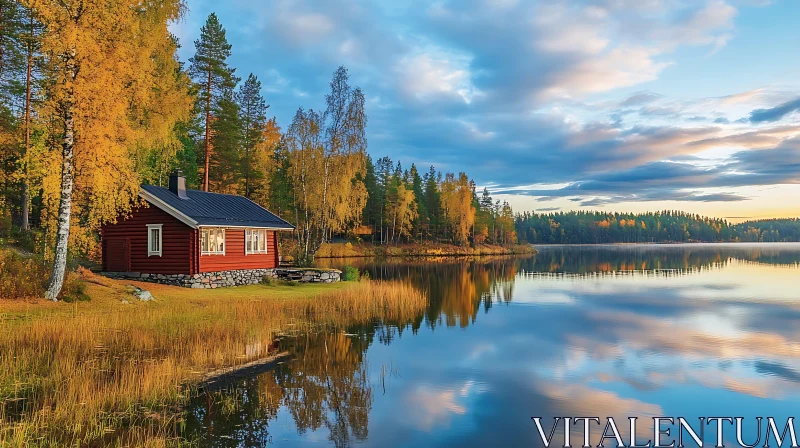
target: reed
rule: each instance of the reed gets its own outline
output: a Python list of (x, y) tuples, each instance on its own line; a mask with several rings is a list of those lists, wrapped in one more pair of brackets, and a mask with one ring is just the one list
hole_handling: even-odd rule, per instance
[(0, 446), (52, 446), (75, 445), (162, 446), (180, 444), (180, 409), (195, 391), (194, 387), (208, 371), (245, 363), (267, 355), (279, 334), (315, 330), (315, 327), (340, 328), (379, 320), (404, 323), (419, 315), (426, 305), (425, 295), (407, 283), (371, 281), (338, 285), (289, 287), (255, 286), (201, 292), (174, 287), (140, 284), (156, 295), (157, 302), (124, 304), (123, 300), (133, 302), (121, 283), (84, 273), (91, 302), (52, 304), (38, 302), (0, 301)]

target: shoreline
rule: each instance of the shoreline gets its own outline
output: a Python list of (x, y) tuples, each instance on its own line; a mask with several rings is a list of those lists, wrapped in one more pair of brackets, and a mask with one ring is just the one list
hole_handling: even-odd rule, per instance
[[(29, 442), (44, 437), (54, 445), (118, 444), (135, 446), (170, 441), (182, 435), (170, 422), (179, 416), (194, 393), (220, 388), (239, 377), (264, 372), (293, 357), (273, 343), (279, 335), (323, 328), (330, 330), (381, 320), (400, 324), (412, 321), (428, 305), (424, 293), (403, 282), (375, 281), (301, 284), (296, 286), (263, 284), (203, 290), (134, 281), (112, 280), (82, 269), (79, 273), (88, 300), (71, 303), (36, 299), (0, 300), (0, 363), (0, 421), (13, 416), (14, 423), (0, 430), (0, 447), (11, 441)], [(128, 284), (148, 289), (156, 300), (141, 301), (131, 294)], [(59, 413), (44, 414), (57, 399)], [(25, 403), (25, 408), (12, 406), (8, 403)], [(104, 432), (104, 428), (116, 428), (111, 432)]]
[(524, 255), (533, 254), (537, 252), (533, 245), (525, 244), (517, 244), (509, 246), (489, 245), (484, 244), (475, 247), (467, 246), (459, 246), (448, 244), (411, 244), (389, 245), (374, 245), (370, 243), (354, 243), (324, 243), (316, 254), (314, 259), (353, 258), (413, 258), (436, 257), (471, 257), (509, 255)]
[(631, 246), (663, 246), (668, 247), (691, 246), (717, 246), (756, 245), (771, 245), (775, 246), (782, 245), (800, 245), (800, 242), (735, 242), (657, 242), (653, 243), (649, 242), (627, 243), (560, 243), (532, 244), (533, 248), (562, 247), (608, 247)]

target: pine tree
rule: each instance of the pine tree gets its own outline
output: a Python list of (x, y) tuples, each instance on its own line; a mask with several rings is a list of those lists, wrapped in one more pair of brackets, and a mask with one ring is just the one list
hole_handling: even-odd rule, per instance
[(24, 144), (21, 157), (22, 161), (20, 169), (22, 180), (22, 201), (21, 226), (23, 230), (28, 230), (30, 226), (30, 197), (31, 185), (29, 177), (29, 162), (27, 158), (31, 151), (32, 115), (34, 96), (34, 86), (37, 81), (37, 75), (42, 72), (40, 52), (41, 48), (40, 40), (43, 32), (43, 27), (34, 9), (20, 5), (20, 41), (23, 47), (25, 62), (24, 97), (23, 106), (23, 140)]
[(290, 173), (290, 160), (288, 150), (284, 142), (280, 142), (276, 147), (272, 157), (274, 169), (271, 174), (269, 196), (269, 204), (272, 211), (290, 221), (294, 223), (293, 206), (293, 198), (294, 188), (291, 182)]
[(441, 174), (436, 172), (435, 168), (431, 166), (429, 172), (425, 174), (424, 181), (425, 189), (424, 193), (425, 199), (425, 207), (428, 213), (430, 230), (428, 238), (438, 239), (440, 230), (442, 211), (441, 196), (439, 186), (441, 183)]
[(257, 147), (263, 142), (265, 137), (264, 132), (266, 124), (266, 111), (269, 107), (260, 92), (262, 83), (251, 73), (240, 88), (237, 96), (240, 112), (240, 121), (242, 128), (242, 155), (241, 170), (243, 181), (243, 195), (248, 198), (252, 197), (254, 177), (258, 178), (263, 177), (264, 173), (260, 172), (255, 165), (256, 160), (254, 156)]
[(5, 214), (8, 200), (16, 186), (12, 179), (13, 167), (18, 151), (15, 139), (17, 123), (9, 101), (13, 96), (9, 94), (9, 89), (16, 76), (10, 75), (9, 64), (10, 55), (18, 48), (14, 39), (16, 32), (15, 22), (16, 10), (16, 3), (11, 0), (0, 0), (0, 195), (0, 216)]
[(188, 120), (176, 124), (175, 132), (180, 143), (180, 146), (176, 153), (174, 163), (174, 168), (181, 170), (186, 179), (186, 187), (192, 189), (197, 189), (201, 187), (201, 180), (199, 176), (198, 157), (200, 150), (198, 143), (193, 136), (199, 134), (202, 126), (197, 116), (193, 116)]
[(208, 184), (214, 191), (231, 194), (238, 194), (239, 190), (242, 156), (243, 127), (240, 118), (240, 109), (235, 99), (233, 89), (223, 92), (222, 96), (217, 102), (216, 113), (212, 116), (210, 141), (213, 151), (209, 158), (209, 171), (214, 173), (206, 176)]
[(6, 106), (19, 105), (19, 92), (22, 84), (21, 80), (25, 65), (25, 44), (23, 35), (24, 31), (23, 22), (26, 9), (15, 0), (0, 0), (0, 102)]
[(388, 176), (385, 195), (387, 222), (388, 233), (390, 242), (394, 243), (396, 238), (396, 232), (398, 221), (398, 203), (404, 199), (399, 196), (403, 193), (400, 191), (403, 187), (403, 174), (402, 167), (399, 160), (392, 174)]
[(367, 156), (365, 172), (363, 181), (368, 194), (367, 203), (364, 209), (363, 218), (363, 222), (372, 228), (372, 237), (374, 243), (374, 237), (380, 224), (379, 220), (381, 211), (383, 205), (380, 200), (380, 189), (378, 183), (375, 166), (371, 157)]
[(496, 242), (496, 220), (497, 216), (493, 202), (493, 200), (487, 188), (484, 188), (482, 195), (479, 201), (477, 224), (482, 227), (486, 227), (486, 235), (492, 242)]
[(386, 207), (390, 186), (393, 162), (387, 155), (378, 160), (376, 168), (378, 200), (380, 207), (377, 218), (377, 224), (379, 228), (380, 240), (382, 244), (388, 241), (388, 231), (386, 230), (387, 220), (387, 214)]
[(416, 166), (412, 163), (410, 170), (410, 179), (411, 189), (414, 195), (415, 207), (417, 214), (413, 224), (413, 234), (422, 237), (423, 233), (423, 227), (427, 226), (429, 222), (428, 211), (424, 200), (423, 185), (423, 181)]
[(203, 187), (205, 191), (209, 191), (209, 172), (213, 147), (212, 136), (212, 124), (214, 117), (223, 113), (221, 108), (230, 105), (225, 103), (225, 98), (229, 91), (235, 87), (239, 80), (234, 74), (235, 70), (227, 65), (227, 59), (231, 54), (231, 45), (227, 42), (225, 30), (220, 23), (215, 13), (211, 13), (201, 31), (200, 39), (195, 41), (196, 52), (194, 57), (190, 59), (190, 75), (199, 85), (199, 92), (198, 99), (204, 125), (204, 152)]

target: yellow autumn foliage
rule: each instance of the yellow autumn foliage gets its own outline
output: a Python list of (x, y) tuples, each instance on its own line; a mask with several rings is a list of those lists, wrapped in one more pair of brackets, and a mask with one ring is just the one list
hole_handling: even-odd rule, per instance
[[(143, 151), (153, 147), (177, 148), (173, 130), (175, 123), (188, 117), (191, 107), (187, 81), (181, 73), (175, 56), (176, 42), (167, 27), (170, 22), (179, 18), (186, 7), (181, 0), (169, 0), (156, 2), (127, 0), (66, 0), (55, 2), (44, 0), (22, 0), (25, 5), (36, 9), (47, 30), (42, 37), (42, 48), (53, 82), (46, 100), (38, 106), (36, 114), (51, 136), (49, 143), (33, 151), (33, 163), (41, 177), (38, 181), (43, 190), (44, 211), (43, 220), (53, 235), (61, 189), (61, 158), (59, 141), (64, 104), (71, 102), (74, 115), (75, 142), (74, 157), (75, 182), (70, 234), (70, 248), (86, 254), (94, 249), (100, 225), (129, 210), (138, 193), (140, 182), (136, 161)], [(71, 77), (63, 55), (73, 55), (77, 76)]]
[(443, 210), (446, 218), (452, 225), (454, 234), (453, 237), (454, 242), (458, 244), (467, 244), (472, 227), (475, 222), (475, 218), (476, 210), (472, 202), (473, 194), (473, 185), (466, 173), (460, 172), (457, 179), (453, 173), (448, 173), (441, 185), (441, 194)]

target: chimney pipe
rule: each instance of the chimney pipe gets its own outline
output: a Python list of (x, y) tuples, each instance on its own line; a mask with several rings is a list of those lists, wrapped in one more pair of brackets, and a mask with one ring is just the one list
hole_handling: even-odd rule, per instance
[(186, 193), (185, 180), (181, 170), (177, 170), (169, 176), (169, 190), (175, 194), (181, 199), (189, 199)]

